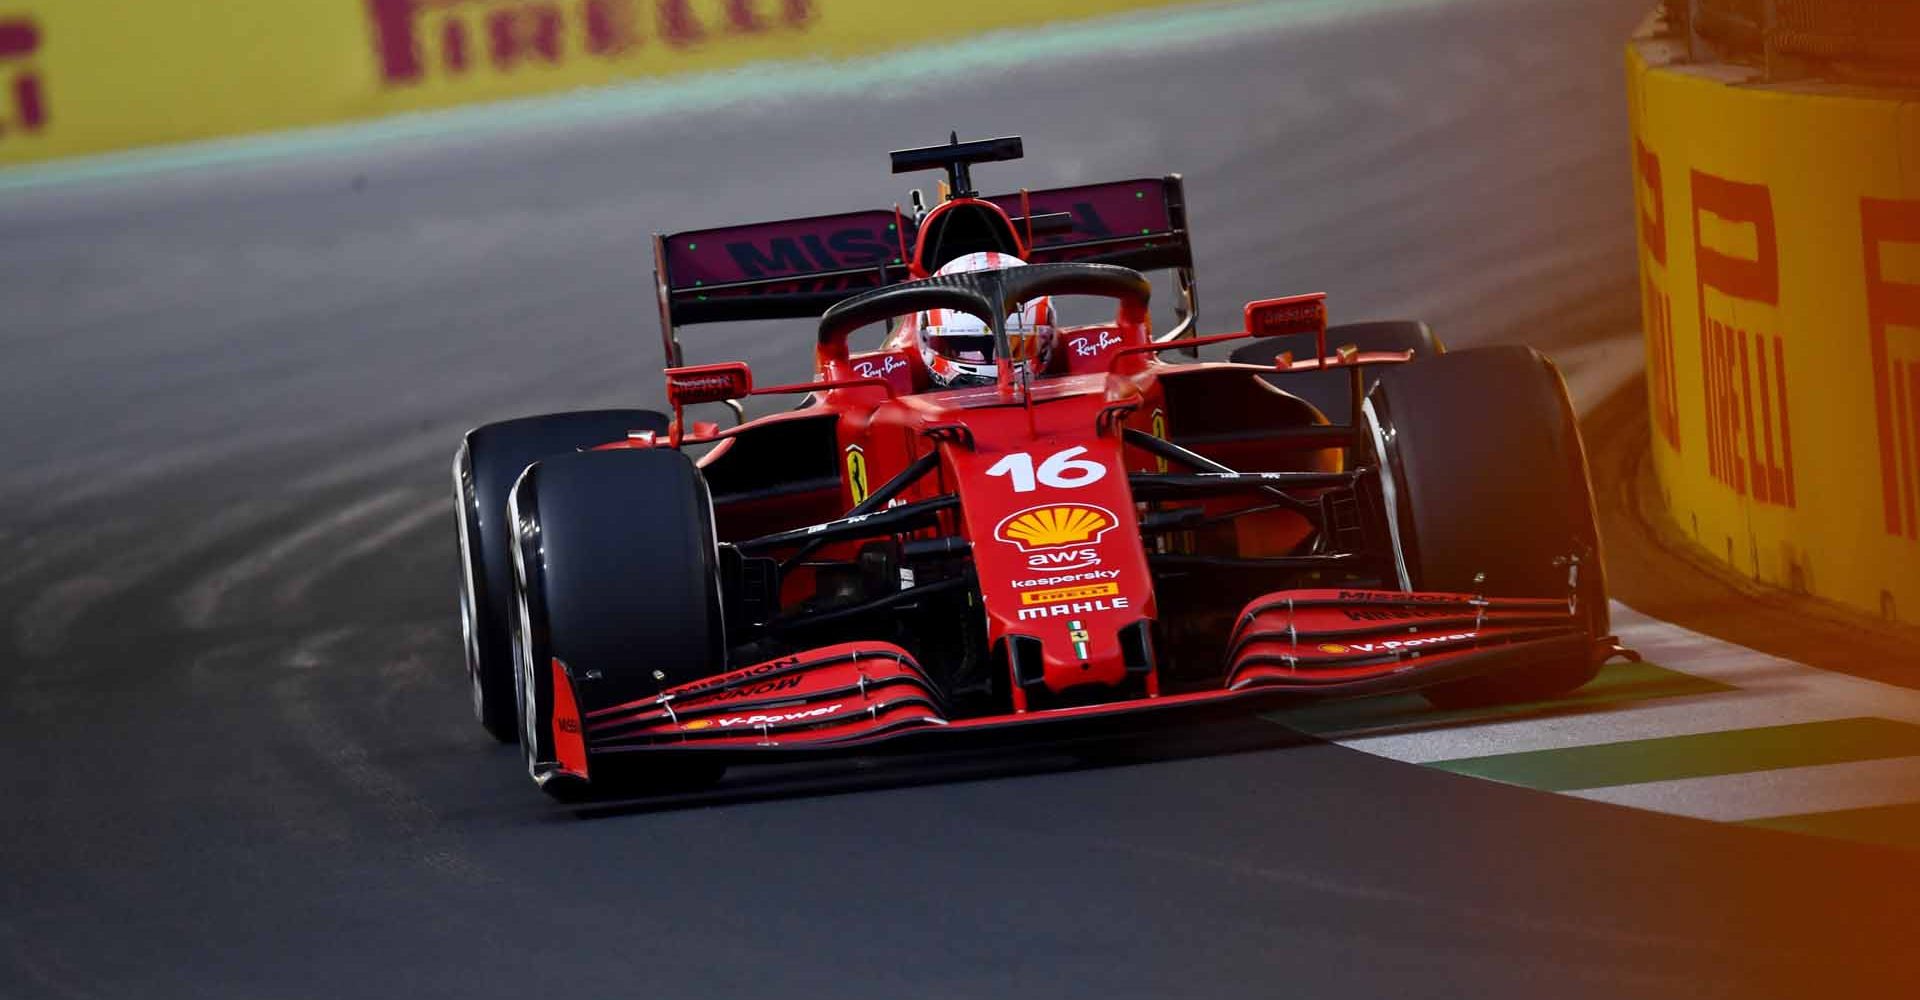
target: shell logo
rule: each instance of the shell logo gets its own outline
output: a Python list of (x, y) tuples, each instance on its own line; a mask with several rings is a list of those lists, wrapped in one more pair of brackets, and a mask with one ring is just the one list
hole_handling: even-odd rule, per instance
[(1046, 504), (1023, 510), (1004, 518), (994, 531), (998, 540), (1016, 545), (1022, 552), (1030, 552), (1098, 541), (1109, 530), (1117, 524), (1117, 518), (1109, 511), (1101, 507), (1077, 503)]
[(1342, 654), (1350, 652), (1350, 647), (1344, 645), (1332, 643), (1318, 645), (1319, 651), (1330, 654)]
[(712, 725), (711, 720), (703, 720), (693, 720), (681, 726), (682, 731), (696, 731), (708, 728)]

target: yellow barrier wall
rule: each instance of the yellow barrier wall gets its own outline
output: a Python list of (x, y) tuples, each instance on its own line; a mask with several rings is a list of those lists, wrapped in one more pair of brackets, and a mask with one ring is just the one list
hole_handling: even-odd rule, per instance
[(1627, 55), (1655, 469), (1674, 516), (1710, 553), (1762, 581), (1920, 624), (1920, 104), (1869, 91), (1738, 84), (1741, 70), (1683, 65), (1669, 42), (1642, 40)]
[[(884, 0), (102, 0), (0, 0), (0, 164), (364, 118), (615, 82), (640, 77), (725, 68), (763, 59), (835, 58), (938, 40), (952, 32), (952, 20), (921, 4)], [(1166, 4), (1169, 0), (971, 0), (959, 9), (968, 33)]]

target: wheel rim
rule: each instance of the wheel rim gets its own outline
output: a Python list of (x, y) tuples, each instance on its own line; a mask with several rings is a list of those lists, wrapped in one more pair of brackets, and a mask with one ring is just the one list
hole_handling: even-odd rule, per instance
[(461, 588), (460, 610), (463, 638), (473, 711), (477, 720), (483, 723), (487, 723), (486, 696), (474, 623), (473, 599), (470, 584)]
[(537, 703), (534, 684), (535, 679), (531, 661), (530, 632), (527, 626), (528, 607), (522, 593), (517, 602), (513, 639), (515, 688), (518, 693), (521, 740), (530, 775), (538, 779), (538, 762)]
[(475, 718), (484, 725), (488, 724), (487, 700), (478, 631), (478, 615), (473, 542), (469, 521), (473, 506), (467, 474), (467, 452), (464, 444), (456, 454), (453, 471), (456, 500), (456, 522), (461, 572), (459, 601), (463, 645), (470, 684), (470, 697)]
[(470, 669), (470, 699), (476, 720), (484, 724), (487, 722), (486, 697), (483, 682), (477, 670)]

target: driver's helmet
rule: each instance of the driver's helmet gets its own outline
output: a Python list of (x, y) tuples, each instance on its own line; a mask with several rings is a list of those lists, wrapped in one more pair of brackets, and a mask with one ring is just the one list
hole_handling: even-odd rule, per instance
[[(996, 344), (990, 326), (980, 317), (952, 309), (934, 309), (917, 314), (917, 325), (921, 354), (935, 384), (946, 388), (992, 384), (997, 378)], [(1029, 301), (1005, 320), (1016, 376), (1023, 369), (1031, 375), (1043, 374), (1050, 360), (1054, 336), (1052, 301), (1047, 296)], [(1024, 266), (1023, 259), (1000, 252), (976, 252), (954, 259), (935, 272), (940, 275)]]

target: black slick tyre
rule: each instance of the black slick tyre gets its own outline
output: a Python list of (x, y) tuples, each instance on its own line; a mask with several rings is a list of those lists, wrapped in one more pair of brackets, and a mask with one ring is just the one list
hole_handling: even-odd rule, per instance
[(475, 715), (487, 732), (502, 742), (514, 742), (518, 732), (512, 649), (509, 634), (512, 578), (506, 510), (510, 489), (526, 467), (542, 458), (623, 439), (632, 431), (665, 432), (668, 417), (655, 411), (624, 409), (550, 414), (487, 424), (468, 432), (454, 458), (453, 477), (461, 562), (460, 604), (467, 671)]
[(553, 796), (568, 801), (603, 795), (687, 790), (718, 779), (719, 767), (661, 766), (645, 752), (616, 756), (635, 765), (588, 757), (579, 722), (591, 709), (627, 702), (725, 669), (726, 650), (711, 502), (705, 482), (686, 454), (663, 449), (601, 451), (558, 456), (533, 464), (515, 485), (509, 509), (516, 528), (513, 625), (522, 727), (521, 740), (530, 774)]
[[(1376, 450), (1384, 453), (1383, 495), (1408, 583), (1415, 590), (1574, 600), (1589, 634), (1597, 638), (1608, 633), (1608, 609), (1590, 481), (1575, 415), (1557, 367), (1539, 353), (1522, 345), (1456, 351), (1421, 363), (1387, 369), (1367, 400), (1366, 413)], [(1427, 688), (1426, 697), (1439, 707), (1456, 708), (1552, 698), (1581, 687), (1596, 675), (1600, 662), (1591, 652)]]
[[(1364, 352), (1412, 350), (1417, 361), (1441, 355), (1446, 349), (1425, 322), (1397, 320), (1353, 323), (1329, 326), (1325, 336), (1329, 352), (1350, 344)], [(1270, 384), (1308, 401), (1334, 424), (1346, 424), (1351, 407), (1350, 383), (1344, 371), (1294, 373), (1262, 377)], [(1317, 340), (1312, 334), (1294, 334), (1262, 338), (1235, 348), (1228, 357), (1234, 363), (1271, 366), (1279, 353), (1289, 352), (1297, 359), (1313, 358)]]

